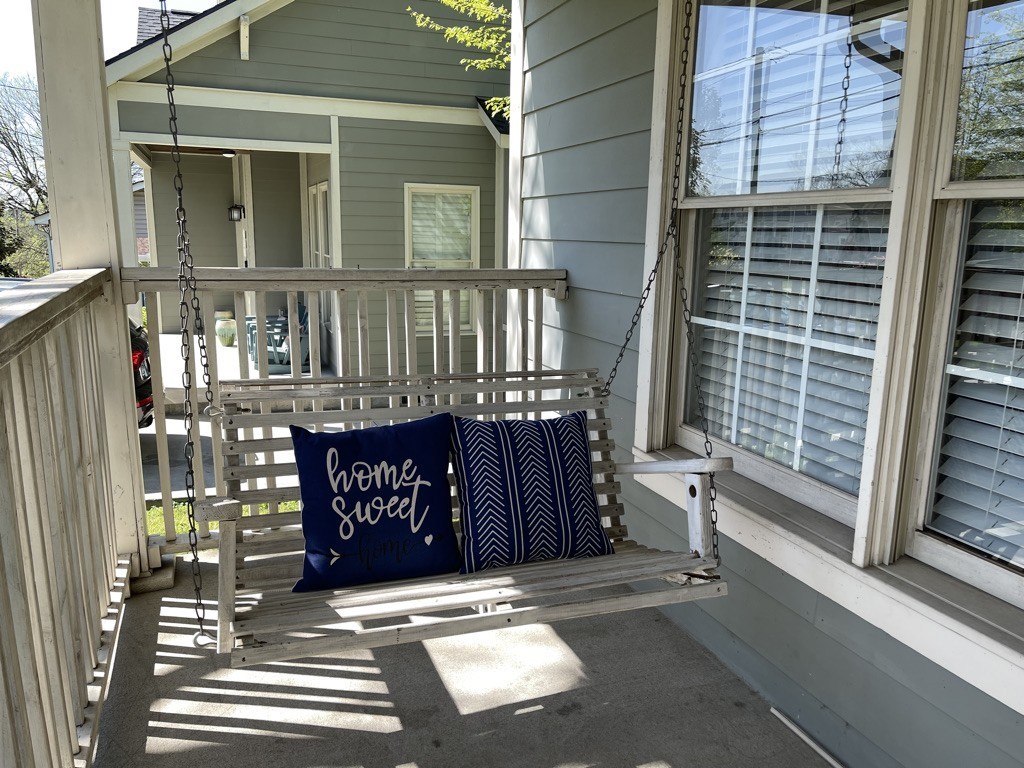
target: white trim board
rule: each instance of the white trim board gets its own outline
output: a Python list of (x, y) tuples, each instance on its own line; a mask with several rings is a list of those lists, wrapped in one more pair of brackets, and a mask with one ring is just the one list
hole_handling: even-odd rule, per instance
[[(184, 147), (211, 148), (211, 147), (238, 150), (257, 150), (327, 154), (332, 146), (328, 143), (298, 142), (228, 137), (204, 136), (195, 136), (179, 134), (179, 146)], [(170, 145), (170, 135), (162, 133), (122, 132), (117, 134), (112, 144), (115, 148), (126, 143), (136, 143), (162, 145)]]
[[(175, 101), (178, 106), (206, 107), (336, 117), (363, 118), (473, 126), (491, 122), (478, 107), (457, 107), (352, 99), (320, 97), (268, 92), (182, 86), (175, 87)], [(166, 86), (156, 83), (121, 83), (110, 84), (108, 91), (113, 101), (167, 104)]]
[[(863, 569), (852, 564), (846, 548), (795, 524), (788, 526), (752, 499), (727, 491), (723, 478), (719, 478), (718, 530), (724, 535), (902, 643), (1017, 712), (1024, 713), (1024, 631), (1019, 610), (910, 559), (888, 566)], [(685, 499), (686, 485), (681, 477), (670, 475), (639, 476), (638, 482), (666, 498)], [(632, 450), (638, 460), (666, 459), (666, 455)], [(813, 514), (811, 519), (826, 520)]]
[[(185, 26), (171, 30), (169, 37), (173, 50), (174, 60), (179, 60), (238, 30), (240, 17), (244, 15), (253, 23), (289, 4), (293, 0), (235, 0), (225, 6)], [(136, 51), (105, 66), (107, 83), (138, 80), (156, 72), (163, 67), (162, 41), (158, 38)]]

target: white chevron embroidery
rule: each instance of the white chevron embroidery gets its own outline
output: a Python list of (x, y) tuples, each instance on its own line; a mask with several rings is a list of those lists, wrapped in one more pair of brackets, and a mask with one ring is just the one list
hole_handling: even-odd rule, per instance
[(557, 426), (566, 475), (569, 504), (577, 537), (577, 553), (581, 555), (598, 555), (609, 553), (608, 540), (600, 525), (600, 520), (596, 514), (596, 499), (593, 489), (593, 472), (589, 454), (589, 446), (586, 439), (585, 420), (581, 426), (581, 418), (575, 415), (557, 421)]
[(523, 420), (509, 423), (509, 430), (516, 442), (515, 448), (520, 479), (521, 512), (525, 526), (526, 557), (530, 560), (550, 559), (559, 556), (557, 514), (551, 493), (552, 479), (546, 458), (548, 452), (540, 434), (540, 426)]
[(472, 477), (473, 483), (466, 483), (465, 514), (466, 535), (476, 545), (467, 547), (467, 555), (472, 561), (472, 568), (482, 570), (497, 564), (504, 563), (511, 548), (510, 533), (506, 526), (504, 483), (501, 470), (500, 449), (494, 430), (490, 425), (474, 420), (460, 420), (459, 424), (464, 441), (462, 445), (463, 477)]

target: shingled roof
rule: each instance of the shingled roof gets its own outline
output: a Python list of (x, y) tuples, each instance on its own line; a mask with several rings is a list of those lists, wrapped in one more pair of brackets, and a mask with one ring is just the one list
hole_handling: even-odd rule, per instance
[[(138, 12), (137, 39), (136, 44), (140, 44), (162, 33), (160, 18), (160, 13), (159, 9), (139, 7)], [(170, 27), (173, 28), (193, 18), (198, 12), (189, 11), (169, 10)]]

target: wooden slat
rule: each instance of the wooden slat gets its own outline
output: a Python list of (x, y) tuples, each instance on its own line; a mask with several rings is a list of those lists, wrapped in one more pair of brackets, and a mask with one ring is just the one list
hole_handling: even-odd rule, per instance
[(597, 589), (669, 574), (697, 571), (715, 566), (713, 558), (702, 558), (686, 553), (658, 552), (631, 542), (613, 555), (569, 560), (553, 560), (496, 568), (472, 574), (431, 577), (324, 592), (296, 593), (266, 592), (260, 604), (239, 615), (239, 624), (248, 632), (258, 633), (318, 625), (312, 622), (362, 621), (442, 611), (487, 603), (529, 599), (576, 589)]
[(370, 355), (371, 351), (370, 326), (367, 291), (363, 290), (357, 290), (357, 329), (358, 351), (358, 375), (365, 376), (370, 376)]
[(344, 634), (335, 634), (303, 640), (292, 640), (250, 648), (236, 649), (232, 654), (232, 667), (243, 667), (280, 660), (319, 655), (324, 653), (381, 647), (410, 642), (416, 642), (470, 632), (482, 631), (652, 607), (719, 596), (726, 593), (726, 585), (721, 581), (647, 592), (638, 592), (612, 596), (518, 608), (498, 613), (476, 614), (439, 619), (431, 623), (412, 623), (386, 627), (364, 629)]
[(353, 369), (350, 356), (351, 344), (351, 325), (349, 297), (347, 291), (338, 291), (336, 294), (338, 306), (338, 322), (340, 342), (338, 346), (340, 354), (335, 367), (340, 376), (353, 375)]
[[(343, 412), (343, 420), (339, 419), (339, 412), (323, 412), (305, 415), (302, 423), (310, 425), (323, 425), (419, 418), (443, 412), (464, 416), (479, 416), (494, 412), (488, 404), (466, 403), (461, 405), (415, 406), (396, 408), (371, 408), (349, 409)], [(240, 428), (255, 428), (285, 427), (296, 422), (296, 415), (289, 412), (269, 412), (260, 414), (233, 414), (224, 416), (224, 423)], [(533, 411), (536, 406), (528, 402), (507, 403), (502, 406), (502, 412), (512, 415)], [(607, 401), (601, 398), (581, 398), (571, 401), (575, 410), (585, 410), (598, 407)], [(557, 408), (559, 401), (554, 401), (552, 409)]]
[[(166, 410), (166, 403), (162, 365), (161, 335), (158, 331), (159, 325), (157, 293), (146, 293), (149, 320), (148, 339), (149, 343), (152, 389), (154, 401), (154, 418), (161, 499), (163, 507), (163, 535), (167, 541), (175, 541), (176, 535), (174, 523)], [(161, 533), (147, 530), (148, 534)]]
[[(410, 286), (415, 290), (443, 290), (449, 288), (507, 290), (537, 288), (558, 291), (567, 278), (567, 271), (558, 269), (397, 269), (253, 268), (242, 270), (234, 268), (198, 267), (193, 271), (199, 291), (265, 290), (272, 285), (276, 291), (305, 290), (311, 284), (323, 286), (323, 290), (378, 290), (392, 287), (403, 289)], [(177, 268), (122, 268), (121, 273), (122, 285), (132, 294), (143, 290), (174, 291), (177, 287)]]
[(407, 290), (403, 292), (404, 298), (404, 319), (406, 354), (406, 373), (411, 376), (419, 374), (418, 351), (415, 312), (415, 291)]
[(445, 371), (444, 362), (444, 349), (443, 345), (444, 331), (443, 308), (443, 291), (439, 289), (432, 292), (432, 333), (433, 367), (434, 373), (441, 373)]

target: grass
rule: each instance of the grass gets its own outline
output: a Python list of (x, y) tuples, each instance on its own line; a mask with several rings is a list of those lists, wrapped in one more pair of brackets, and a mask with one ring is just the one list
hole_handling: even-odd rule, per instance
[[(146, 516), (146, 529), (149, 534), (162, 535), (164, 531), (164, 511), (163, 506), (157, 506), (147, 507)], [(176, 534), (186, 534), (189, 529), (187, 513), (187, 506), (184, 502), (174, 503), (174, 525)], [(298, 501), (281, 502), (278, 506), (280, 512), (298, 511), (299, 505)], [(260, 504), (257, 514), (266, 514), (269, 510), (269, 504)], [(211, 522), (209, 530), (217, 530), (218, 526), (217, 522)]]

